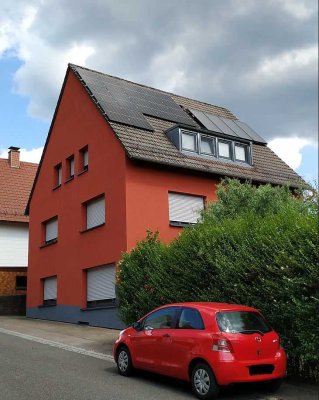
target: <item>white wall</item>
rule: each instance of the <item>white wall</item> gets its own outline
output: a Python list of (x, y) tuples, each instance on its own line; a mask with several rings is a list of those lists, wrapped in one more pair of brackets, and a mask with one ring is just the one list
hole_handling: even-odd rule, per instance
[(0, 267), (26, 267), (28, 264), (28, 224), (10, 223), (0, 221)]

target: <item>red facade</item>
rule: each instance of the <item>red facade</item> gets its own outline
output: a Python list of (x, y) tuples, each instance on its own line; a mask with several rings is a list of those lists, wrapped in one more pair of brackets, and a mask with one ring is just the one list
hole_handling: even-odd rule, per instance
[[(116, 309), (109, 309), (106, 314), (102, 314), (102, 310), (86, 310), (87, 290), (87, 272), (89, 268), (118, 263), (122, 252), (132, 249), (138, 240), (145, 238), (147, 229), (159, 231), (161, 239), (168, 242), (178, 235), (182, 228), (169, 226), (168, 191), (204, 196), (205, 201), (214, 201), (215, 191), (219, 178), (194, 172), (163, 167), (139, 162), (129, 159), (124, 148), (73, 72), (69, 70), (52, 125), (29, 206), (30, 222), (29, 269), (27, 307), (27, 315), (31, 317), (90, 323), (96, 325), (115, 327), (119, 326)], [(85, 203), (101, 195), (105, 195), (105, 224), (90, 230), (85, 230)], [(57, 298), (56, 307), (43, 307), (43, 283), (45, 278), (57, 276)], [(58, 238), (52, 243), (44, 244), (44, 223), (57, 216)], [(81, 149), (88, 149), (89, 160), (88, 169), (83, 171)], [(74, 156), (74, 179), (69, 179), (69, 158)], [(56, 167), (62, 165), (62, 174), (61, 185), (57, 186)]]

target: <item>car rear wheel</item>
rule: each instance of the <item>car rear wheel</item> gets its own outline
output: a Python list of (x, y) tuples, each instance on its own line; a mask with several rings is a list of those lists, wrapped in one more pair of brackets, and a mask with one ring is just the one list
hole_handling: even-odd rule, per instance
[(129, 376), (131, 375), (133, 371), (133, 367), (130, 353), (127, 347), (125, 346), (121, 346), (123, 347), (120, 347), (117, 353), (117, 357), (116, 361), (118, 370), (121, 375), (125, 376)]
[(200, 364), (196, 364), (192, 371), (191, 378), (191, 382), (193, 391), (198, 398), (203, 400), (214, 399), (217, 397), (219, 390), (217, 382), (211, 369), (209, 366), (203, 363), (198, 363)]

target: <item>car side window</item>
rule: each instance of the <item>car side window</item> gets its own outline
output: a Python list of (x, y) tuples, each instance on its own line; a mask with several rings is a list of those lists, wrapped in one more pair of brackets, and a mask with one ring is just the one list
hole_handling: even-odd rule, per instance
[(161, 329), (171, 329), (175, 327), (175, 321), (176, 323), (175, 317), (177, 309), (177, 307), (168, 307), (156, 311), (146, 317), (143, 324), (144, 330)]
[(178, 328), (183, 329), (195, 329), (200, 330), (204, 329), (204, 324), (201, 316), (198, 310), (191, 308), (183, 308), (183, 309), (180, 316), (178, 324)]

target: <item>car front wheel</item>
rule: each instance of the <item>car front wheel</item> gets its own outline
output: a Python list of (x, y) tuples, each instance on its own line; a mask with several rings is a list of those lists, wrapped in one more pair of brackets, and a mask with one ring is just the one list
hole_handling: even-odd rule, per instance
[(130, 353), (127, 347), (125, 346), (121, 346), (123, 347), (120, 347), (117, 353), (117, 357), (116, 361), (118, 370), (121, 375), (125, 376), (129, 376), (131, 375), (133, 371), (133, 367)]
[(218, 396), (219, 388), (213, 373), (210, 367), (205, 364), (199, 363), (193, 368), (191, 376), (191, 382), (193, 391), (198, 398), (203, 400), (214, 399)]

